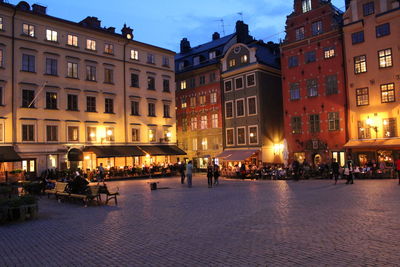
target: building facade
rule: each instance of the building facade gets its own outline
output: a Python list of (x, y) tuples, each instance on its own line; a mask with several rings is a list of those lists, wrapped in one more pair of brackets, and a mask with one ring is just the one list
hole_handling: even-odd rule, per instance
[(272, 43), (265, 44), (261, 41), (255, 41), (248, 33), (247, 26), (243, 36), (247, 36), (229, 48), (222, 60), (223, 101), (224, 105), (224, 151), (218, 157), (226, 162), (226, 167), (246, 162), (258, 166), (262, 163), (282, 163), (283, 130), (282, 95), (279, 56), (279, 45)]
[(342, 164), (345, 160), (346, 126), (346, 86), (345, 81), (341, 25), (342, 13), (328, 1), (312, 0), (294, 0), (294, 11), (287, 17), (286, 26), (286, 37), (281, 47), (282, 81), (285, 136), (289, 153), (288, 158), (296, 159), (302, 162), (306, 159), (310, 164), (328, 163), (332, 157)]
[(344, 15), (344, 40), (345, 44), (349, 113), (348, 127), (349, 131), (349, 142), (345, 145), (353, 155), (353, 159), (359, 164), (363, 165), (369, 161), (387, 162), (389, 166), (393, 164), (393, 160), (396, 156), (400, 156), (400, 140), (399, 136), (400, 116), (399, 90), (400, 86), (400, 67), (399, 63), (400, 55), (399, 49), (400, 31), (400, 8), (399, 1), (382, 0), (370, 1), (363, 1), (353, 0), (348, 2), (348, 8)]
[(96, 17), (89, 17), (77, 23), (50, 16), (46, 12), (46, 8), (37, 4), (31, 6), (25, 2), (21, 2), (16, 6), (0, 2), (0, 77), (0, 141), (3, 146), (12, 146), (23, 161), (14, 164), (13, 168), (20, 168), (30, 172), (40, 172), (44, 169), (53, 168), (68, 168), (72, 163), (84, 169), (94, 169), (100, 162), (109, 167), (119, 167), (156, 162), (168, 162), (173, 152), (156, 148), (158, 146), (172, 145), (176, 142), (175, 131), (174, 52), (161, 48), (133, 40), (133, 30), (125, 26), (120, 34), (116, 33), (114, 27), (104, 28)]

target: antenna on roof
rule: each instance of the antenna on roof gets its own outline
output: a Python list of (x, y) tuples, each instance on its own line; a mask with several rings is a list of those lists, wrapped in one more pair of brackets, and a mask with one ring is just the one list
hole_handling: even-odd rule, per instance
[(243, 12), (242, 11), (237, 13), (237, 14), (241, 16), (241, 20), (243, 21)]
[(223, 36), (225, 36), (225, 28), (224, 21), (222, 18), (218, 20), (214, 20), (217, 21), (221, 22), (221, 24)]

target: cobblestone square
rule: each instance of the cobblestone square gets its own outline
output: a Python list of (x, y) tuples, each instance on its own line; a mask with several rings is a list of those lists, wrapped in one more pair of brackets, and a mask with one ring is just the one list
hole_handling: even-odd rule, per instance
[(39, 220), (0, 226), (0, 266), (395, 266), (400, 264), (400, 188), (395, 180), (357, 180), (354, 185), (339, 184), (335, 186), (328, 180), (315, 180), (295, 182), (289, 181), (257, 181), (221, 180), (219, 186), (209, 189), (205, 177), (198, 174), (194, 179), (192, 189), (180, 184), (179, 178), (153, 179), (159, 182), (158, 186), (168, 188), (150, 192), (148, 180), (109, 182), (109, 188), (120, 188), (119, 205), (95, 206), (84, 207), (77, 203), (59, 203), (53, 198), (41, 197)]

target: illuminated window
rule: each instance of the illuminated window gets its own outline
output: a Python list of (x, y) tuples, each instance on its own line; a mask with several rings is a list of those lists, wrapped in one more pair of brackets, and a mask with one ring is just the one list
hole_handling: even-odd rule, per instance
[(190, 107), (195, 107), (196, 105), (196, 97), (190, 97)]
[(356, 89), (356, 100), (357, 106), (362, 106), (369, 105), (369, 93), (368, 88), (358, 88), (360, 89)]
[(186, 98), (183, 98), (181, 101), (181, 108), (186, 108), (187, 107), (187, 103)]
[(311, 10), (311, 0), (302, 0), (302, 12), (305, 13)]
[(46, 92), (46, 109), (57, 109), (57, 93), (51, 92)]
[(335, 131), (339, 130), (340, 121), (339, 116), (339, 112), (329, 112), (328, 115), (328, 130), (331, 131)]
[(3, 30), (3, 19), (4, 18), (0, 17), (0, 31)]
[(46, 40), (48, 41), (57, 42), (58, 40), (58, 35), (57, 31), (52, 30), (48, 29), (46, 31)]
[(68, 141), (79, 141), (79, 127), (77, 126), (68, 126)]
[(323, 31), (322, 21), (315, 21), (317, 22), (313, 22), (311, 26), (312, 30), (312, 34), (313, 36), (318, 35), (324, 32)]
[(248, 56), (246, 55), (242, 55), (240, 61), (241, 59), (241, 63), (247, 63), (248, 61)]
[(197, 151), (198, 149), (197, 138), (193, 138), (192, 141), (192, 149), (193, 151)]
[(210, 103), (213, 104), (217, 103), (217, 94), (218, 93), (214, 92), (210, 94)]
[(106, 141), (111, 142), (115, 141), (115, 132), (114, 127), (106, 127)]
[(229, 67), (233, 67), (236, 66), (236, 60), (235, 59), (231, 59), (230, 61), (229, 59)]
[(149, 142), (155, 142), (156, 140), (156, 130), (154, 129), (148, 129), (148, 138)]
[(367, 124), (362, 121), (358, 121), (358, 138), (361, 139), (369, 139), (371, 138), (371, 134), (370, 127), (365, 127), (366, 125)]
[(34, 25), (26, 24), (24, 22), (23, 27), (23, 34), (27, 35), (31, 37), (35, 37), (35, 27)]
[(184, 132), (188, 131), (187, 130), (188, 123), (187, 122), (187, 118), (182, 118), (181, 123), (183, 133)]
[(386, 49), (378, 51), (379, 63), (379, 67), (382, 68), (392, 67), (392, 51), (389, 47), (389, 49)]
[(86, 42), (86, 49), (94, 51), (96, 51), (96, 42), (95, 40), (87, 39)]
[(388, 119), (383, 119), (383, 127), (384, 137), (397, 137), (397, 122), (396, 118), (386, 118)]
[(208, 148), (208, 141), (206, 137), (202, 138), (202, 143), (201, 141), (202, 149), (203, 150), (207, 150)]
[(134, 60), (139, 60), (139, 54), (138, 50), (132, 49), (130, 52), (130, 58)]
[(186, 80), (182, 81), (180, 83), (180, 89), (183, 90), (187, 88)]
[(200, 128), (203, 129), (207, 129), (208, 127), (207, 119), (207, 115), (202, 115), (201, 117), (200, 124)]
[(137, 128), (132, 128), (132, 141), (135, 142), (139, 142), (140, 140), (140, 130)]
[(335, 48), (333, 47), (327, 47), (329, 48), (324, 48), (324, 59), (326, 59), (333, 58), (335, 55)]
[(96, 127), (92, 127), (90, 126), (88, 127), (87, 128), (87, 141), (92, 142), (96, 141), (96, 133), (97, 135)]
[(386, 103), (395, 102), (395, 92), (394, 83), (391, 83), (387, 84), (383, 84), (380, 86), (381, 90), (381, 101), (382, 103)]
[(258, 142), (258, 126), (254, 125), (256, 126), (249, 126), (248, 130), (249, 140), (249, 144), (257, 144)]
[(67, 64), (67, 77), (72, 78), (78, 78), (78, 65), (77, 63), (69, 62)]
[(206, 96), (205, 95), (201, 95), (200, 97), (199, 95), (199, 104), (202, 106), (206, 104)]
[(361, 56), (354, 57), (354, 70), (355, 74), (358, 74), (367, 72), (366, 57), (365, 55), (361, 55)]
[(109, 54), (114, 54), (114, 48), (113, 44), (107, 44), (107, 42), (104, 46), (104, 53)]
[(291, 118), (291, 123), (292, 133), (295, 134), (301, 134), (302, 132), (302, 120), (300, 116), (294, 116), (292, 117)]
[(191, 120), (191, 130), (196, 130), (197, 128), (197, 117), (192, 117)]
[(295, 35), (296, 41), (301, 40), (303, 40), (305, 37), (305, 28), (303, 27), (299, 27), (301, 28), (297, 28), (295, 31)]
[(78, 47), (78, 36), (70, 34), (68, 34), (67, 39), (67, 44), (71, 46)]
[(218, 128), (218, 114), (212, 114), (211, 117), (211, 127), (214, 128)]

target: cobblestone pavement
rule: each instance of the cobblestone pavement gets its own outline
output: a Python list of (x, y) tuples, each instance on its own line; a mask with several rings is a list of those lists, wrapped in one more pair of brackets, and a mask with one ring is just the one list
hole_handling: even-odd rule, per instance
[(164, 190), (150, 191), (146, 180), (110, 182), (109, 187), (120, 187), (119, 205), (85, 207), (77, 203), (59, 203), (53, 198), (42, 197), (40, 201), (40, 219), (23, 223), (17, 223), (0, 227), (0, 266), (395, 266), (400, 264), (400, 189), (395, 180), (376, 180), (356, 181), (355, 185), (334, 184), (330, 181), (317, 180), (296, 182), (288, 181), (255, 181), (223, 180), (217, 188), (208, 189), (205, 176), (195, 176), (194, 187), (189, 189), (181, 185), (178, 178), (158, 179), (160, 187), (170, 187)]

